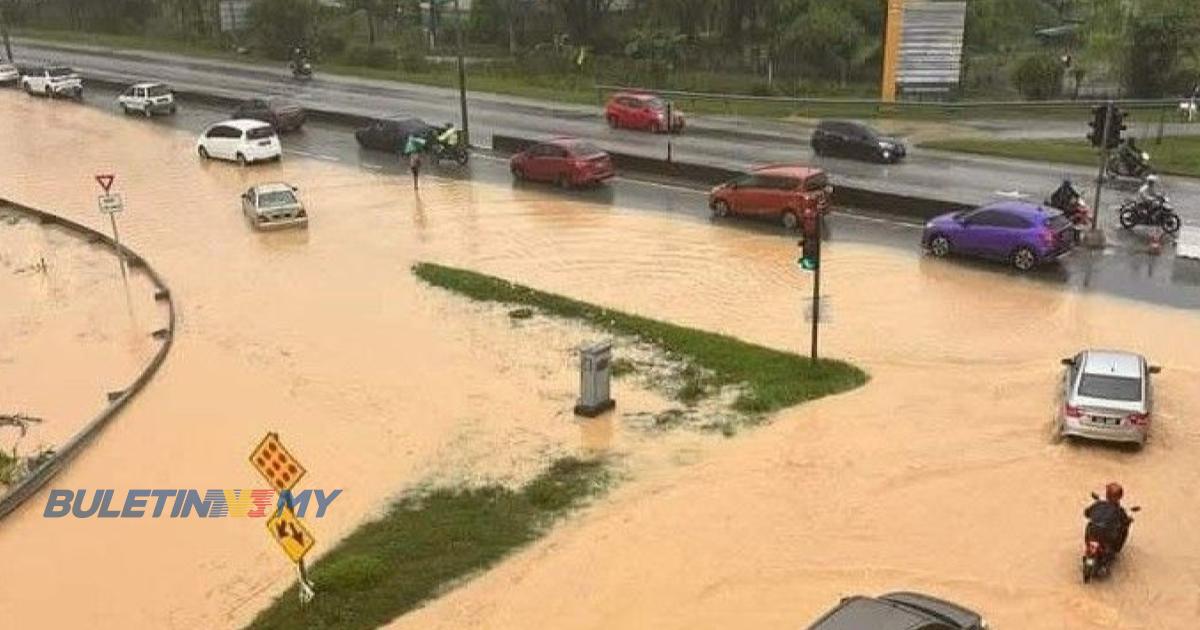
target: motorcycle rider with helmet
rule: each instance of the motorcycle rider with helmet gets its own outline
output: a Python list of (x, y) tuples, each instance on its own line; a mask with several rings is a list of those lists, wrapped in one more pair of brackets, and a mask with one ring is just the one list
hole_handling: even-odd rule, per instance
[(1084, 539), (1100, 541), (1106, 553), (1110, 558), (1121, 551), (1127, 539), (1130, 525), (1133, 520), (1121, 505), (1124, 492), (1120, 483), (1113, 482), (1106, 485), (1104, 500), (1098, 499), (1083, 512), (1088, 521)]
[(1063, 180), (1062, 184), (1051, 194), (1049, 201), (1049, 205), (1054, 208), (1067, 212), (1071, 211), (1077, 201), (1081, 198), (1081, 194), (1073, 185), (1072, 181), (1068, 178)]

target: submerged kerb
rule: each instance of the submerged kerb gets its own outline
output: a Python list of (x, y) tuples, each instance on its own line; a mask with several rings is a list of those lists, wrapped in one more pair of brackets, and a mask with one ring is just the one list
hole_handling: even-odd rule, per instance
[(733, 404), (735, 410), (748, 413), (768, 413), (813, 399), (850, 390), (866, 383), (868, 375), (859, 368), (839, 360), (823, 359), (813, 362), (809, 358), (746, 342), (729, 336), (698, 330), (614, 310), (534, 289), (496, 277), (463, 269), (423, 262), (413, 266), (412, 273), (429, 284), (455, 292), (475, 300), (533, 307), (549, 315), (575, 319), (609, 332), (630, 336), (655, 345), (664, 351), (685, 357), (713, 373), (718, 385), (743, 385), (746, 389)]

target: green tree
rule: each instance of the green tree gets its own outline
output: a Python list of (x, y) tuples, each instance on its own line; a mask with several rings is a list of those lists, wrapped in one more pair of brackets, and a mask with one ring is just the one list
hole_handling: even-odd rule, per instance
[(826, 76), (837, 77), (842, 84), (846, 84), (852, 63), (864, 45), (865, 28), (844, 5), (822, 2), (814, 2), (790, 21), (781, 35), (781, 41), (784, 48), (792, 51), (809, 66)]
[(259, 0), (251, 6), (249, 13), (250, 28), (263, 52), (277, 58), (286, 58), (294, 46), (310, 41), (314, 34), (319, 8), (317, 0)]
[(1064, 65), (1052, 54), (1036, 54), (1026, 58), (1015, 69), (1012, 79), (1015, 86), (1025, 98), (1033, 100), (1044, 100), (1052, 98), (1060, 94), (1062, 81), (1065, 70)]

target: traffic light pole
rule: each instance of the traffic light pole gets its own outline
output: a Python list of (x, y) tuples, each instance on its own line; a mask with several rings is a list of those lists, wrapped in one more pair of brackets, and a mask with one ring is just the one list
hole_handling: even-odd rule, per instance
[[(821, 269), (822, 265), (819, 262), (814, 270), (813, 294), (812, 301), (811, 345), (810, 361), (815, 364), (818, 358), (818, 344), (820, 313), (820, 285)], [(818, 262), (821, 243), (820, 229), (815, 230), (816, 245), (816, 249), (818, 253)]]
[(459, 4), (459, 0), (455, 0), (454, 5), (456, 15), (457, 33), (457, 63), (462, 129), (462, 140), (469, 149), (470, 141), (465, 71), (463, 18)]
[(1100, 156), (1096, 186), (1090, 230), (1085, 234), (1084, 242), (1089, 248), (1101, 249), (1105, 248), (1105, 236), (1103, 231), (1099, 229), (1099, 217), (1102, 192), (1105, 178), (1106, 167), (1110, 156), (1109, 138), (1115, 106), (1111, 101), (1106, 104), (1103, 129), (1097, 131), (1101, 133)]

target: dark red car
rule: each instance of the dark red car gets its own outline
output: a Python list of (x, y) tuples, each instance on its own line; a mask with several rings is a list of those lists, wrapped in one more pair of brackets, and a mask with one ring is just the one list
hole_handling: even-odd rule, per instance
[(557, 138), (552, 140), (535, 144), (510, 158), (510, 168), (515, 178), (521, 180), (553, 182), (563, 188), (598, 184), (615, 176), (610, 155), (589, 142), (571, 138)]
[[(617, 92), (610, 97), (605, 107), (605, 117), (609, 125), (614, 128), (625, 128), (647, 130), (657, 133), (668, 132), (667, 113), (667, 102), (655, 95), (643, 93)], [(682, 113), (672, 105), (670, 115), (671, 121), (668, 129), (673, 132), (681, 132), (686, 124)]]
[(778, 219), (787, 229), (795, 229), (806, 214), (810, 215), (827, 212), (833, 190), (824, 171), (815, 168), (799, 165), (771, 165), (753, 169), (749, 173), (713, 188), (709, 196), (709, 205), (715, 216), (723, 217), (735, 214), (766, 217)]

